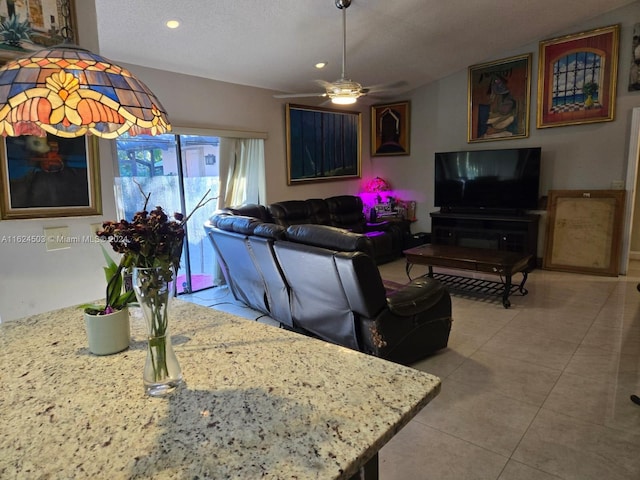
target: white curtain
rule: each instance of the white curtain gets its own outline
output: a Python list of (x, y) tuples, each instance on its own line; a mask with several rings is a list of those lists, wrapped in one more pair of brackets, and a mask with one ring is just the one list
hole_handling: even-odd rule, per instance
[(233, 206), (237, 206), (248, 203), (260, 203), (264, 201), (266, 188), (264, 150), (264, 139), (229, 138), (220, 137), (220, 170), (219, 177), (220, 185), (218, 201), (218, 208)]
[[(266, 188), (264, 150), (264, 139), (220, 137), (219, 192), (217, 207), (220, 208), (232, 206), (238, 206), (248, 203), (260, 203), (264, 201)], [(220, 268), (216, 261), (216, 266), (214, 274), (214, 285), (223, 285), (225, 281)]]

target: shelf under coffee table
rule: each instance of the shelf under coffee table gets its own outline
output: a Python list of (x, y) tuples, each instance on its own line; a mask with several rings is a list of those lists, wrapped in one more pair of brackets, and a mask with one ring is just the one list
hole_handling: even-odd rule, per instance
[[(524, 286), (527, 280), (530, 255), (515, 252), (445, 245), (426, 244), (403, 251), (407, 262), (406, 271), (409, 279), (411, 270), (414, 265), (424, 265), (428, 267), (428, 276), (435, 278), (454, 290), (486, 295), (497, 295), (502, 297), (503, 306), (508, 309), (511, 305), (509, 296), (517, 292), (522, 295), (529, 293)], [(433, 267), (440, 267), (486, 273), (500, 276), (501, 281), (495, 281), (433, 272)], [(523, 279), (519, 284), (513, 285), (512, 278), (515, 273), (522, 273)]]

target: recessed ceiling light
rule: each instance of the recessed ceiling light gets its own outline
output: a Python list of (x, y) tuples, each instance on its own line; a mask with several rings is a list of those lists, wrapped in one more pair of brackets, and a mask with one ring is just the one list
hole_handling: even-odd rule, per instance
[(329, 62), (319, 62), (315, 64), (315, 68), (320, 69), (322, 69), (326, 67), (328, 63)]
[(166, 22), (166, 26), (171, 29), (175, 29), (179, 27), (180, 26), (180, 22), (177, 20), (170, 20)]

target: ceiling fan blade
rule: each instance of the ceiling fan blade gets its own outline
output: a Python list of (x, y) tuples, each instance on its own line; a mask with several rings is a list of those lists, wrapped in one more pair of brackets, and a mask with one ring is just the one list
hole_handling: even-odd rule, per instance
[(275, 98), (292, 98), (313, 97), (323, 97), (327, 96), (326, 92), (321, 92), (323, 93), (300, 93), (294, 94), (296, 93), (286, 94), (276, 94), (272, 96)]
[(409, 82), (403, 81), (400, 81), (387, 84), (382, 84), (365, 87), (363, 87), (363, 91), (367, 93), (374, 93), (389, 90), (393, 90), (401, 88), (407, 86)]
[(333, 83), (323, 80), (319, 79), (315, 79), (314, 82), (325, 89), (329, 89), (333, 88)]

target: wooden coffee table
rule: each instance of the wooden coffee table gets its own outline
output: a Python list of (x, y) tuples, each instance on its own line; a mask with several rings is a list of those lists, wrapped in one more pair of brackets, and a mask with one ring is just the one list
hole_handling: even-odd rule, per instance
[[(532, 255), (513, 252), (446, 245), (425, 244), (405, 251), (407, 276), (411, 279), (410, 274), (413, 265), (426, 265), (428, 269), (428, 276), (438, 279), (454, 289), (488, 295), (494, 294), (502, 297), (503, 306), (508, 309), (511, 305), (509, 297), (512, 293), (518, 292), (525, 296), (528, 292), (524, 287), (528, 274), (529, 261)], [(441, 274), (434, 274), (433, 266), (486, 273), (500, 276), (501, 282), (453, 275)], [(522, 273), (523, 277), (522, 281), (517, 285), (512, 285), (512, 276), (517, 273)]]

